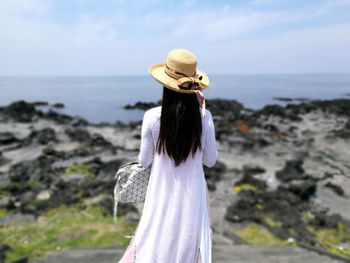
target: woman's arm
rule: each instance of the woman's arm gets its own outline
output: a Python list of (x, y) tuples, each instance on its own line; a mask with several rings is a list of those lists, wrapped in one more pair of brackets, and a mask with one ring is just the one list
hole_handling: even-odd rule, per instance
[(142, 124), (141, 133), (141, 138), (140, 151), (138, 157), (138, 159), (139, 163), (145, 167), (147, 167), (151, 165), (153, 161), (154, 157), (154, 147), (153, 138), (151, 130), (151, 122), (149, 114), (149, 111), (146, 111), (144, 115)]
[(207, 130), (206, 130), (204, 143), (203, 156), (203, 164), (208, 167), (210, 167), (214, 166), (216, 162), (218, 157), (218, 153), (216, 145), (215, 130), (215, 128), (211, 113), (207, 110), (208, 117), (209, 117)]

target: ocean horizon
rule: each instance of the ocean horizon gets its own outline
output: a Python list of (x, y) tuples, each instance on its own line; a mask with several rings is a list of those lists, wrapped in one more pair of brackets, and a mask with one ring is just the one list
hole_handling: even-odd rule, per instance
[[(63, 103), (66, 107), (54, 110), (75, 116), (80, 116), (93, 123), (106, 122), (112, 123), (117, 121), (128, 122), (142, 119), (143, 111), (137, 110), (124, 110), (123, 107), (128, 104), (133, 104), (139, 101), (146, 102), (155, 102), (161, 99), (162, 93), (162, 87), (150, 75), (127, 76), (93, 76), (89, 77), (69, 76), (0, 76), (0, 105), (4, 106), (14, 101), (23, 100), (32, 102), (39, 101), (45, 101), (50, 104)], [(239, 74), (209, 75), (211, 87), (205, 91), (206, 98), (211, 99), (217, 98), (237, 100), (249, 108), (258, 109), (270, 104), (286, 105), (288, 103), (296, 103), (303, 100), (330, 99), (350, 97), (350, 73), (330, 73), (328, 74)], [(296, 102), (276, 100), (276, 98), (285, 98), (296, 99)]]

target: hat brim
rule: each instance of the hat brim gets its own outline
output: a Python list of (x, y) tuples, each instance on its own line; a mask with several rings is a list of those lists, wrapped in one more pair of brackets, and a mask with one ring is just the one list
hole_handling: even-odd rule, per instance
[[(194, 93), (194, 91), (192, 90), (184, 90), (179, 88), (177, 80), (171, 77), (167, 74), (166, 73), (164, 69), (164, 64), (154, 64), (149, 67), (149, 71), (153, 78), (158, 82), (164, 86), (177, 92), (184, 93)], [(204, 72), (197, 70), (197, 74), (198, 76), (202, 76), (202, 80), (201, 81), (204, 87), (202, 88), (204, 89), (208, 87), (209, 87), (209, 79), (208, 77)]]

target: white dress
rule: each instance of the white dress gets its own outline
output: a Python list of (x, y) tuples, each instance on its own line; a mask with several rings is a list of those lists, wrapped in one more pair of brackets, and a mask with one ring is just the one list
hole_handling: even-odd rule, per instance
[(201, 139), (203, 150), (198, 150), (193, 158), (191, 153), (186, 161), (175, 167), (174, 161), (166, 154), (158, 154), (155, 149), (159, 133), (160, 124), (161, 106), (145, 111), (142, 125), (139, 163), (145, 166), (152, 166), (143, 210), (140, 220), (133, 237), (120, 263), (195, 263), (199, 262), (206, 263), (212, 263), (212, 237), (209, 212), (208, 192), (203, 169), (203, 164), (208, 167), (212, 167), (216, 162), (218, 155), (216, 145), (214, 124), (211, 113), (207, 110), (205, 115), (202, 119), (202, 132)]

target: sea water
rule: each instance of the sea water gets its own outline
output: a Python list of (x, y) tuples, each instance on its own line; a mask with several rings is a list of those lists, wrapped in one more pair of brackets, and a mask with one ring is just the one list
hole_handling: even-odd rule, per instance
[[(127, 104), (132, 104), (138, 101), (149, 102), (155, 102), (162, 98), (162, 87), (149, 76), (116, 76), (114, 77), (0, 77), (0, 105), (4, 106), (16, 100), (37, 101), (46, 101), (52, 104), (60, 102), (65, 104), (65, 108), (56, 110), (67, 114), (80, 116), (92, 122), (109, 122), (113, 123), (119, 120), (125, 122), (143, 119), (143, 111), (137, 110), (124, 110), (123, 107)], [(290, 98), (317, 99), (330, 99), (344, 97), (350, 97), (350, 74), (269, 74), (267, 75), (210, 75), (211, 87), (204, 92), (207, 99), (213, 98), (234, 99), (242, 103), (248, 108), (257, 109), (269, 104), (286, 104), (286, 102), (274, 100), (275, 97)]]

